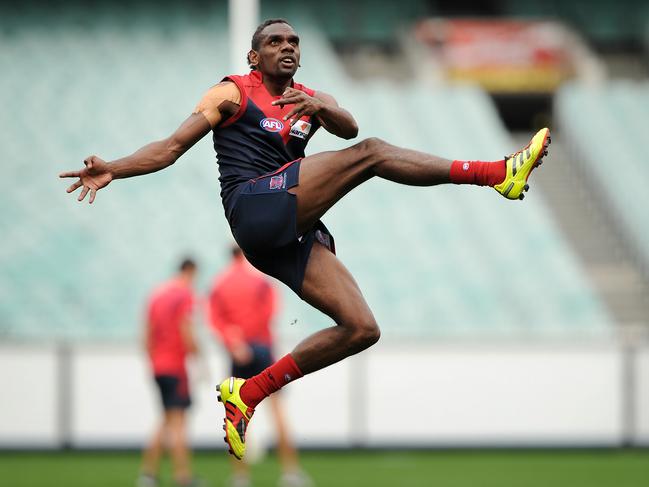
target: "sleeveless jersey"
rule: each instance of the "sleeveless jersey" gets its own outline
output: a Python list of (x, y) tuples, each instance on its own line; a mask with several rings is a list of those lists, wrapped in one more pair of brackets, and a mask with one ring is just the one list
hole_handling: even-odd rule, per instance
[[(233, 75), (226, 77), (222, 81), (232, 81), (237, 85), (241, 96), (240, 108), (237, 113), (213, 130), (213, 140), (220, 172), (221, 196), (226, 214), (229, 221), (237, 187), (242, 183), (278, 169), (288, 162), (304, 157), (305, 148), (310, 138), (320, 126), (316, 117), (304, 116), (291, 128), (289, 120), (282, 120), (283, 116), (290, 112), (295, 105), (275, 106), (270, 104), (281, 97), (271, 95), (263, 84), (261, 72), (255, 70), (244, 76)], [(314, 91), (298, 83), (292, 83), (292, 87), (313, 97)]]

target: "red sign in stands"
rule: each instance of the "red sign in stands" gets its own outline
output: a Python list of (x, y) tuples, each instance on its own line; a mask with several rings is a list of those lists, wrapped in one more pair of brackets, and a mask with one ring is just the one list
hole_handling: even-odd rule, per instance
[(432, 48), (447, 78), (451, 80), (477, 82), (491, 92), (551, 92), (564, 80), (573, 75), (568, 31), (559, 23), (551, 21), (497, 20), (452, 20), (430, 19), (420, 22), (415, 29), (416, 38)]

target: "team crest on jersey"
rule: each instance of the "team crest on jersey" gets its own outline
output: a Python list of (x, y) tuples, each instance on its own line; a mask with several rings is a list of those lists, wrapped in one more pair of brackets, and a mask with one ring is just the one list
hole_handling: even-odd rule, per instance
[(290, 135), (303, 139), (305, 139), (309, 133), (311, 128), (311, 124), (305, 121), (299, 120), (293, 125), (290, 131)]
[(273, 118), (265, 118), (261, 120), (260, 125), (264, 130), (271, 132), (280, 132), (284, 127), (283, 122), (277, 119)]
[(284, 174), (279, 174), (281, 175), (276, 175), (271, 177), (269, 187), (269, 189), (281, 189), (284, 187), (285, 183), (285, 179), (286, 179)]

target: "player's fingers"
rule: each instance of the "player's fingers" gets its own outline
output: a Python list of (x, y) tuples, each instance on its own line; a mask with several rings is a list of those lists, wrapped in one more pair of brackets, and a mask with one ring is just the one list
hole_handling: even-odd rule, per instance
[(307, 113), (308, 106), (303, 103), (299, 103), (301, 104), (296, 105), (293, 109), (285, 119), (291, 119), (291, 126), (293, 125), (302, 117)]
[(306, 93), (300, 90), (291, 87), (287, 87), (287, 88), (283, 94), (283, 96), (288, 96), (286, 95), (293, 96), (297, 96), (306, 97), (307, 95)]
[(279, 99), (272, 102), (271, 104), (274, 105), (278, 105), (283, 106), (287, 104), (291, 104), (296, 103), (300, 101), (300, 97), (296, 96), (290, 96), (286, 97), (283, 97)]
[(96, 196), (97, 190), (93, 189), (90, 192), (89, 200), (89, 204), (92, 204), (94, 201)]
[(80, 171), (68, 171), (59, 174), (59, 178), (78, 177), (80, 176)]
[(84, 160), (84, 164), (85, 164), (87, 168), (91, 168), (93, 165), (93, 160), (95, 156), (90, 156), (85, 159)]
[(84, 186), (78, 198), (78, 200), (79, 202), (83, 200), (89, 191), (90, 187), (89, 189), (87, 186)]
[(288, 102), (286, 100), (289, 98), (285, 96), (282, 96), (282, 97), (278, 99), (271, 102), (271, 105), (278, 106), (276, 105), (282, 106)]
[(299, 110), (292, 119), (290, 125), (292, 127), (305, 115), (305, 111), (303, 110)]
[(79, 188), (83, 184), (81, 180), (80, 179), (67, 188), (66, 192), (69, 193), (73, 192), (74, 191)]
[(296, 105), (290, 112), (286, 114), (283, 118), (284, 121), (288, 120), (290, 118), (301, 110), (301, 107), (298, 105)]

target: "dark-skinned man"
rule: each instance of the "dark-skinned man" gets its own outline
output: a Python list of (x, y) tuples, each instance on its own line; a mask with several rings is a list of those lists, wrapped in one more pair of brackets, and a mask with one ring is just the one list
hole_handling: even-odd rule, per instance
[(88, 195), (92, 204), (98, 191), (113, 180), (147, 174), (169, 166), (206, 134), (212, 132), (220, 172), (221, 194), (226, 216), (236, 241), (252, 264), (263, 272), (282, 281), (305, 301), (333, 319), (335, 324), (308, 337), (287, 354), (261, 373), (247, 380), (231, 377), (218, 386), (219, 398), (225, 406), (225, 439), (233, 455), (241, 459), (245, 451), (245, 431), (258, 403), (288, 383), (364, 350), (378, 341), (380, 334), (378, 325), (354, 278), (336, 256), (333, 237), (320, 219), (334, 204), (355, 187), (374, 177), (414, 186), (431, 186), (450, 183), (489, 186), (508, 199), (522, 199), (529, 187), (527, 180), (532, 170), (540, 164), (550, 142), (549, 129), (541, 129), (522, 150), (499, 161), (467, 161), (451, 160), (395, 146), (376, 138), (366, 139), (346, 149), (303, 156), (306, 144), (320, 126), (340, 138), (351, 139), (357, 135), (358, 127), (352, 115), (339, 106), (331, 95), (305, 87), (293, 80), (300, 61), (299, 37), (289, 23), (281, 18), (262, 22), (253, 35), (248, 58), (250, 74), (227, 76), (204, 95), (193, 112), (170, 137), (143, 147), (131, 155), (108, 163), (96, 156), (85, 158), (83, 170), (62, 173), (61, 177), (79, 178), (66, 191), (71, 192), (81, 187), (80, 202)]

